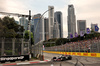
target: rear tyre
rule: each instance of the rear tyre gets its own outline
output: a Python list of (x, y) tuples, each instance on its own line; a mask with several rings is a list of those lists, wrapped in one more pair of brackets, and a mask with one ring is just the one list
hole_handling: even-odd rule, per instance
[(68, 60), (72, 60), (72, 56), (69, 55)]

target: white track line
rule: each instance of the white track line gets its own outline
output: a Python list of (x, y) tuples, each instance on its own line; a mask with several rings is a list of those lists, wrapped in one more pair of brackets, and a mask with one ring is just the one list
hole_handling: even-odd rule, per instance
[(22, 63), (17, 63), (17, 65), (27, 64), (31, 64), (29, 62), (26, 62)]
[(2, 66), (1, 63), (0, 66)]

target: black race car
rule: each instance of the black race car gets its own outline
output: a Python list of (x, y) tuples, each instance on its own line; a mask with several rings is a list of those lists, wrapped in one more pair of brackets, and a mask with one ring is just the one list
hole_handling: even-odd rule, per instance
[(70, 55), (60, 55), (62, 56), (54, 57), (51, 59), (54, 61), (60, 61), (71, 60), (72, 58), (72, 56)]

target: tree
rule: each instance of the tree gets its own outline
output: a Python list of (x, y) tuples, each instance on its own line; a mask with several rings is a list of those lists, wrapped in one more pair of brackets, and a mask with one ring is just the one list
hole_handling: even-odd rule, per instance
[[(25, 33), (24, 37), (25, 39), (29, 39), (29, 35), (30, 31), (28, 30), (26, 30)], [(33, 33), (31, 31), (31, 45), (34, 44)]]
[(1, 19), (0, 17), (0, 34), (1, 32), (0, 37), (13, 38), (17, 38), (15, 37), (20, 38), (23, 36), (20, 34), (18, 34), (18, 32), (22, 33), (24, 30), (23, 26), (21, 26), (16, 23), (15, 24), (15, 19), (13, 18), (11, 18), (7, 16), (5, 16), (5, 17)]
[(58, 38), (56, 41), (56, 45), (61, 45), (66, 43), (67, 42), (67, 38)]
[(4, 32), (3, 33), (4, 27), (2, 24), (0, 20), (0, 37), (2, 37)]

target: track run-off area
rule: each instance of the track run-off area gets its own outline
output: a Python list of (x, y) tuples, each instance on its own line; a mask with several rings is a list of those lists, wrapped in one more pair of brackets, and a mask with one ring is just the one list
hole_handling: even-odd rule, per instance
[[(55, 62), (51, 61), (51, 66), (100, 66), (100, 58), (98, 54), (100, 53), (96, 54), (97, 53), (84, 53), (86, 54), (80, 53), (79, 54), (76, 52), (77, 53), (73, 52), (60, 52), (48, 51), (44, 51), (44, 59), (49, 59), (50, 60), (54, 57), (56, 57), (60, 55), (65, 54), (72, 55), (72, 60), (60, 61)], [(86, 56), (87, 54), (89, 56)], [(85, 56), (83, 56), (84, 54)], [(94, 57), (95, 55), (96, 57)], [(74, 54), (74, 55), (73, 56), (73, 54)], [(81, 55), (82, 55), (82, 56), (81, 57)], [(98, 56), (99, 57), (97, 57), (97, 56)], [(49, 61), (49, 63), (50, 63), (50, 62)]]
[[(72, 52), (60, 52), (48, 51), (44, 51), (43, 56), (44, 54), (44, 59), (48, 59), (50, 61), (41, 63), (28, 64), (22, 65), (16, 65), (19, 66), (100, 66), (100, 57), (95, 57), (85, 56), (81, 56), (78, 54), (76, 53), (78, 52), (74, 52), (76, 55), (71, 55), (74, 53)], [(53, 57), (57, 57), (63, 54), (63, 53), (65, 54), (69, 53), (68, 54), (72, 56), (72, 59), (73, 60), (59, 61), (55, 61), (55, 62), (51, 60)], [(93, 56), (93, 53), (89, 53), (89, 54)], [(95, 56), (98, 56), (96, 55), (95, 54), (94, 52), (94, 55)], [(86, 53), (85, 54), (81, 53), (81, 54), (85, 55)]]

